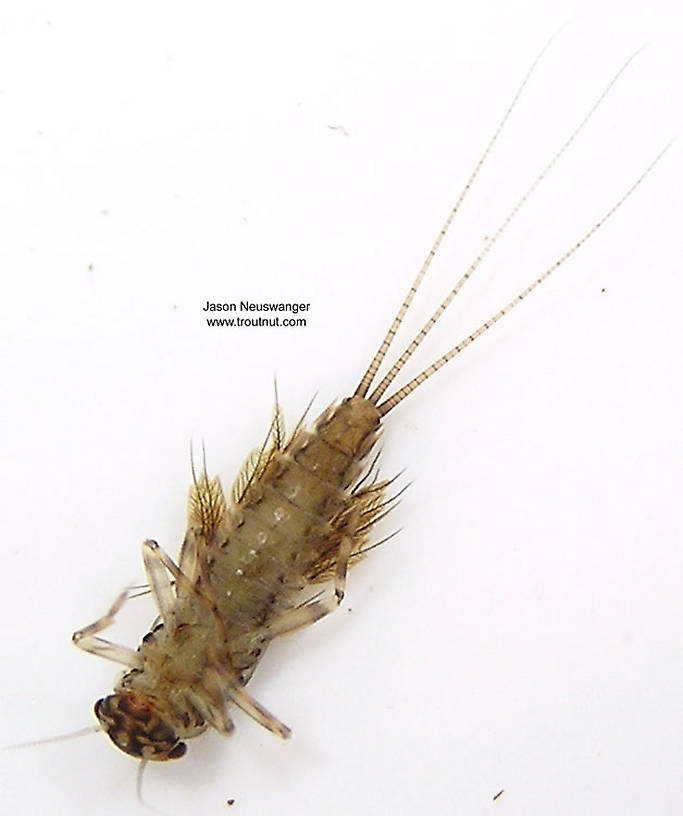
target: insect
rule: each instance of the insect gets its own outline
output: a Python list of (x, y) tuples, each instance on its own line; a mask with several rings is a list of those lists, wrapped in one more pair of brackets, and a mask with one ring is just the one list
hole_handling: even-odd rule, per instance
[[(224, 802), (226, 796), (238, 791), (238, 804), (245, 802), (244, 793), (249, 790), (249, 796), (255, 791), (260, 793), (261, 781), (267, 783), (286, 804), (283, 809), (291, 812), (301, 801), (301, 790), (312, 778), (309, 759), (306, 755), (303, 762), (299, 750), (315, 751), (316, 779), (323, 783), (321, 777), (337, 778), (336, 755), (334, 763), (328, 762), (327, 749), (354, 743), (345, 749), (349, 765), (345, 766), (344, 776), (350, 788), (363, 779), (363, 760), (360, 760), (365, 750), (364, 768), (371, 769), (373, 782), (378, 780), (382, 784), (382, 762), (380, 760), (389, 755), (391, 745), (382, 744), (381, 754), (367, 755), (371, 735), (376, 740), (391, 734), (391, 742), (400, 747), (404, 754), (418, 755), (426, 740), (432, 750), (437, 726), (442, 734), (457, 735), (457, 744), (463, 746), (462, 754), (475, 755), (471, 741), (472, 729), (467, 727), (467, 716), (463, 708), (475, 705), (484, 696), (479, 683), (489, 669), (495, 677), (496, 672), (506, 676), (506, 681), (513, 674), (504, 644), (490, 631), (490, 620), (484, 620), (477, 630), (478, 615), (486, 603), (493, 607), (501, 617), (515, 617), (507, 615), (505, 572), (509, 574), (512, 559), (505, 559), (510, 545), (504, 531), (495, 539), (496, 546), (486, 547), (486, 541), (481, 540), (482, 552), (488, 551), (482, 580), (475, 576), (471, 595), (467, 594), (462, 578), (471, 576), (462, 560), (476, 551), (453, 523), (457, 515), (466, 512), (463, 485), (470, 477), (472, 470), (488, 459), (496, 463), (500, 452), (497, 449), (492, 456), (490, 440), (496, 428), (491, 428), (485, 411), (478, 416), (486, 418), (486, 423), (468, 418), (468, 412), (475, 404), (471, 400), (478, 387), (490, 380), (500, 383), (500, 368), (492, 371), (487, 365), (481, 366), (479, 355), (489, 347), (495, 352), (493, 360), (518, 347), (520, 326), (536, 331), (537, 344), (562, 333), (553, 334), (552, 327), (542, 325), (537, 329), (538, 312), (533, 312), (541, 302), (534, 298), (525, 305), (523, 318), (521, 309), (515, 312), (522, 318), (516, 321), (504, 321), (486, 340), (472, 345), (473, 356), (469, 352), (458, 357), (464, 365), (457, 370), (450, 365), (399, 408), (388, 415), (383, 458), (389, 456), (390, 462), (382, 468), (389, 477), (405, 465), (409, 468), (405, 478), (413, 480), (400, 513), (390, 514), (383, 529), (389, 534), (395, 527), (403, 527), (404, 533), (379, 549), (368, 554), (366, 567), (351, 568), (347, 597), (353, 598), (354, 614), (351, 617), (335, 613), (316, 626), (273, 644), (264, 657), (263, 671), (259, 670), (246, 689), (294, 730), (294, 738), (281, 745), (278, 740), (272, 739), (265, 729), (252, 726), (239, 711), (235, 718), (240, 737), (226, 742), (224, 750), (216, 750), (217, 736), (209, 734), (206, 739), (188, 741), (188, 756), (181, 762), (160, 762), (153, 772), (148, 772), (146, 785), (161, 779), (174, 792), (176, 804), (191, 795), (194, 808), (196, 797), (213, 792), (213, 804)], [(67, 531), (72, 549), (68, 552), (64, 536), (50, 540), (50, 549), (38, 550), (46, 543), (46, 536), (31, 536), (31, 551), (36, 551), (34, 564), (38, 576), (41, 566), (49, 565), (50, 581), (38, 585), (39, 589), (28, 593), (26, 583), (10, 581), (3, 596), (3, 604), (10, 597), (15, 584), (22, 587), (22, 597), (16, 599), (15, 605), (9, 605), (5, 620), (15, 620), (16, 610), (29, 606), (27, 610), (41, 615), (21, 631), (22, 643), (18, 661), (16, 658), (11, 662), (18, 669), (6, 677), (12, 696), (5, 694), (5, 698), (15, 702), (18, 711), (25, 692), (23, 686), (35, 686), (30, 694), (34, 717), (40, 716), (39, 708), (46, 699), (42, 719), (5, 726), (12, 740), (16, 734), (45, 733), (45, 724), (60, 707), (64, 725), (50, 726), (48, 731), (70, 727), (88, 712), (84, 701), (95, 699), (94, 691), (102, 696), (110, 689), (110, 671), (113, 663), (86, 659), (74, 650), (63, 648), (63, 636), (85, 620), (91, 620), (104, 610), (118, 588), (125, 585), (132, 576), (131, 564), (136, 561), (136, 547), (131, 551), (129, 541), (135, 542), (141, 533), (152, 533), (169, 552), (174, 552), (175, 533), (156, 526), (173, 523), (179, 528), (178, 519), (173, 518), (173, 512), (181, 513), (180, 504), (174, 498), (185, 491), (185, 477), (177, 492), (168, 481), (176, 470), (184, 471), (177, 463), (184, 461), (189, 437), (208, 432), (203, 422), (209, 422), (214, 409), (206, 406), (218, 406), (221, 416), (219, 443), (207, 442), (212, 460), (219, 448), (221, 456), (242, 456), (255, 440), (258, 442), (259, 427), (246, 442), (241, 439), (241, 429), (250, 428), (249, 417), (239, 417), (240, 403), (246, 403), (250, 413), (258, 414), (267, 422), (269, 394), (263, 406), (251, 399), (248, 382), (241, 383), (241, 377), (250, 375), (247, 366), (238, 369), (238, 375), (232, 369), (231, 348), (245, 342), (246, 336), (215, 335), (212, 338), (216, 346), (195, 356), (210, 361), (212, 369), (221, 371), (226, 376), (218, 393), (202, 392), (200, 399), (195, 398), (205, 419), (189, 424), (170, 435), (164, 430), (163, 446), (157, 444), (154, 423), (157, 422), (157, 413), (163, 409), (166, 395), (176, 391), (180, 371), (193, 369), (175, 361), (173, 377), (155, 388), (151, 393), (131, 386), (121, 387), (118, 395), (103, 391), (102, 401), (108, 401), (111, 414), (119, 421), (121, 413), (120, 394), (131, 394), (131, 402), (140, 403), (145, 407), (127, 419), (132, 433), (138, 431), (142, 420), (149, 416), (149, 425), (143, 425), (147, 438), (136, 443), (138, 449), (154, 450), (148, 463), (144, 456), (133, 464), (134, 475), (131, 476), (130, 450), (127, 450), (122, 462), (107, 460), (110, 426), (100, 423), (95, 435), (86, 423), (84, 432), (67, 426), (71, 446), (76, 438), (78, 457), (74, 451), (74, 462), (79, 461), (81, 471), (89, 476), (83, 485), (77, 481), (78, 469), (67, 470), (71, 464), (68, 447), (61, 456), (49, 455), (47, 463), (55, 459), (70, 477), (69, 498), (63, 498), (61, 502), (65, 517), (59, 517), (59, 503), (50, 503), (58, 492), (60, 480), (50, 474), (45, 482), (54, 486), (45, 498), (46, 516), (52, 520), (51, 530)], [(119, 813), (121, 801), (129, 792), (131, 762), (118, 761), (103, 734), (81, 742), (68, 744), (68, 750), (53, 751), (49, 762), (22, 755), (22, 766), (30, 772), (31, 782), (24, 787), (22, 801), (29, 801), (35, 784), (44, 798), (32, 801), (54, 801), (53, 798), (68, 796), (64, 789), (69, 785), (72, 810), (74, 797), (100, 796), (101, 791), (106, 790), (106, 803), (101, 804)], [(316, 362), (296, 371), (296, 378), (303, 383), (301, 403), (305, 404), (313, 389), (331, 385), (336, 390), (339, 379), (347, 376), (352, 389), (356, 382), (350, 382), (353, 375), (359, 379), (374, 349), (375, 338), (365, 330), (347, 338), (343, 348), (332, 347), (327, 350), (331, 371), (329, 375)], [(527, 361), (528, 347), (519, 351), (520, 363), (508, 392), (493, 396), (496, 402), (490, 406), (490, 416), (497, 419), (491, 424), (496, 426), (503, 409), (518, 402), (528, 408), (529, 400), (521, 392), (526, 388), (526, 381), (520, 381), (529, 372), (529, 379), (544, 377), (543, 369), (539, 370), (535, 362)], [(592, 296), (600, 302), (597, 318), (585, 323), (593, 328), (599, 325), (608, 304), (611, 306), (618, 278), (613, 269), (612, 276), (606, 280), (607, 292), (602, 298), (597, 294), (608, 275), (597, 275), (597, 281), (590, 281), (588, 288), (577, 266), (562, 271), (562, 277), (552, 276), (561, 289), (572, 281), (579, 292), (590, 289)], [(362, 315), (375, 314), (383, 306), (389, 311), (389, 300), (395, 300), (398, 306), (401, 293), (392, 288), (408, 278), (395, 263), (359, 263), (359, 268), (374, 270), (377, 266), (383, 279), (382, 302), (364, 302), (356, 313)], [(256, 344), (248, 365), (254, 365), (254, 360), (266, 361), (265, 371), (258, 372), (269, 392), (273, 368), (277, 371), (282, 395), (292, 387), (288, 372), (283, 376), (282, 356), (272, 363), (273, 336), (262, 338), (252, 333), (247, 342)], [(419, 195), (429, 195), (432, 188), (440, 186), (442, 191), (460, 183), (461, 173), (454, 177), (449, 159), (462, 151), (459, 137), (454, 134), (445, 151), (438, 150), (441, 157), (439, 171), (452, 178), (445, 180), (440, 174), (433, 186), (430, 174), (421, 172)], [(471, 284), (489, 288), (488, 304), (492, 307), (507, 301), (504, 289), (510, 288), (511, 297), (517, 287), (507, 276), (515, 270), (507, 267), (507, 255), (497, 270), (498, 281), (492, 281), (488, 276), (489, 267), (481, 267)], [(446, 323), (445, 318), (439, 322), (440, 338), (433, 331), (410, 362), (422, 360), (425, 364), (436, 357), (441, 343), (445, 349), (459, 338), (458, 324)], [(452, 802), (454, 787), (451, 784), (445, 796), (438, 796), (445, 792), (427, 788), (424, 782), (410, 790), (409, 785), (399, 786), (397, 812), (407, 812), (411, 795), (425, 807), (425, 797), (431, 797), (435, 812), (439, 802)], [(641, 210), (641, 202), (648, 205), (660, 196), (653, 196), (650, 188), (641, 195), (638, 201), (620, 213), (604, 236), (611, 242), (610, 251), (614, 251), (614, 243), (624, 244), (620, 230), (624, 215), (628, 219)], [(326, 644), (324, 655), (320, 649), (314, 654), (315, 664), (311, 670), (311, 661), (302, 660), (300, 650), (306, 654), (311, 645), (324, 642), (330, 633), (340, 634), (346, 645), (354, 643), (353, 636), (367, 638), (372, 645), (352, 654), (344, 650), (344, 643)], [(111, 471), (122, 470), (126, 484), (134, 485), (134, 491), (144, 498), (150, 516), (142, 524), (129, 495), (106, 484)], [(634, 174), (631, 168), (636, 167), (639, 157), (648, 155), (648, 149), (633, 151), (634, 164), (627, 167), (616, 164), (616, 179), (613, 184), (605, 183), (603, 191), (611, 204), (611, 197), (617, 200), (623, 187), (627, 186)], [(449, 267), (434, 268), (424, 282), (446, 287), (453, 277), (454, 258), (447, 253), (452, 251), (452, 245), (439, 252), (438, 261), (445, 260)], [(91, 483), (97, 485), (96, 494), (102, 482), (106, 485), (101, 492), (102, 499), (97, 506), (103, 508), (108, 504), (113, 510), (114, 518), (109, 519), (103, 514), (101, 527), (97, 515), (84, 522), (90, 503), (85, 497), (91, 495)], [(330, 116), (329, 123), (341, 121), (348, 125), (350, 135), (343, 139), (343, 133), (326, 132), (324, 136), (346, 147), (358, 143), (360, 130), (351, 117)], [(585, 108), (587, 109), (594, 95), (600, 91), (601, 80), (578, 82), (572, 92), (575, 99), (580, 99), (582, 108), (585, 91)], [(284, 653), (290, 658), (282, 680), (287, 685), (287, 699), (277, 699), (277, 682), (274, 683), (274, 662)], [(420, 681), (420, 688), (414, 686), (410, 694), (402, 694), (400, 708), (396, 706), (396, 692), (392, 687), (397, 675), (407, 678), (416, 675)], [(548, 218), (537, 222), (544, 229), (554, 221), (560, 223), (577, 208), (573, 201), (565, 207), (560, 201)], [(588, 195), (582, 200), (585, 210), (580, 214), (588, 229), (604, 208)], [(576, 298), (570, 298), (570, 304), (563, 303), (554, 311), (562, 319), (564, 329), (568, 323), (572, 329), (576, 318)], [(501, 496), (492, 496), (486, 506), (480, 509), (482, 515), (508, 517), (508, 510), (501, 506)], [(487, 742), (487, 755), (491, 745), (501, 746), (501, 733), (495, 729), (498, 723), (488, 722), (480, 728)], [(525, 550), (535, 547), (535, 539), (541, 540), (548, 552), (562, 551), (555, 539), (547, 540), (533, 529), (525, 545)], [(446, 664), (452, 655), (457, 665), (457, 680), (450, 679), (447, 684), (436, 669), (439, 664)], [(389, 225), (386, 239), (387, 246), (395, 242), (394, 213), (384, 214), (376, 222), (382, 228)], [(586, 132), (583, 146), (589, 155), (596, 135), (599, 139), (604, 123), (602, 119), (594, 119), (598, 127)], [(662, 359), (654, 353), (656, 333), (646, 332), (644, 353), (649, 362)], [(479, 657), (477, 642), (480, 641), (485, 658), (488, 651), (495, 655), (493, 665), (486, 665), (483, 673), (478, 659), (472, 660), (472, 656)], [(425, 211), (429, 211), (429, 221), (443, 209), (445, 212), (450, 201), (424, 203)], [(308, 703), (308, 695), (320, 694), (320, 698), (310, 700), (311, 718), (315, 718), (315, 723), (306, 720), (307, 711), (297, 709), (296, 703), (303, 698)], [(450, 495), (440, 495), (436, 501), (423, 488), (431, 483), (448, 488)], [(361, 687), (374, 707), (358, 715), (359, 699), (357, 692)], [(491, 484), (476, 471), (473, 478), (478, 493), (485, 494)], [(535, 243), (536, 236), (510, 234), (510, 245)], [(521, 186), (511, 182), (505, 191), (510, 196), (511, 205), (528, 180), (523, 178)], [(518, 264), (524, 278), (535, 276), (537, 265), (533, 262)], [(384, 615), (394, 601), (393, 613), (397, 621), (385, 620), (384, 625), (376, 626), (376, 615)], [(502, 156), (497, 152), (491, 155), (495, 162), (486, 164), (506, 179), (508, 166), (502, 168), (495, 161)], [(113, 639), (136, 646), (140, 633), (117, 635)], [(251, 791), (240, 774), (240, 763), (255, 775)], [(344, 291), (360, 285), (354, 268), (344, 281)], [(396, 776), (384, 773), (384, 794), (395, 788)], [(63, 581), (55, 564), (68, 564), (72, 581)], [(522, 461), (514, 461), (514, 473), (524, 466), (525, 449), (517, 443), (517, 455)], [(516, 113), (526, 114), (515, 120), (520, 126), (529, 115), (534, 116), (537, 109), (532, 105)], [(340, 310), (340, 321), (352, 325), (355, 313), (349, 309)], [(551, 496), (542, 493), (542, 499), (535, 498), (530, 507), (539, 512)], [(626, 330), (618, 331), (615, 336), (629, 337), (633, 327), (641, 327), (636, 316)], [(457, 112), (462, 108), (449, 102), (443, 106), (449, 108), (449, 115), (458, 127)], [(103, 356), (102, 370), (108, 370), (119, 358), (115, 355)], [(328, 334), (308, 332), (308, 342), (312, 338), (324, 340), (338, 327), (331, 325)], [(575, 230), (567, 224), (563, 235), (571, 241), (575, 233), (580, 238), (583, 227)], [(426, 640), (437, 633), (441, 642), (425, 650), (422, 632)], [(417, 245), (417, 252), (428, 242), (418, 235), (409, 235), (409, 241)], [(496, 220), (491, 224), (480, 217), (480, 229), (486, 228), (490, 237), (496, 228)], [(527, 428), (526, 438), (544, 437), (544, 429)], [(416, 300), (405, 321), (411, 320), (411, 315), (421, 314), (424, 307)], [(490, 774), (484, 792), (486, 801), (490, 801), (490, 782), (504, 774)], [(552, 439), (572, 430), (571, 422), (561, 423), (562, 431), (553, 431)], [(478, 675), (476, 693), (466, 687), (468, 672), (470, 678)], [(348, 716), (346, 712), (353, 712), (355, 722), (349, 723), (348, 734), (340, 726)], [(86, 457), (84, 465), (82, 454), (90, 447), (98, 452), (92, 462)], [(197, 301), (202, 301), (211, 292), (206, 286), (198, 288)], [(41, 653), (38, 644), (56, 644), (46, 660), (45, 650)], [(103, 258), (97, 257), (94, 265), (96, 279), (101, 275)], [(392, 661), (385, 658), (391, 649), (401, 663), (398, 671)], [(239, 382), (245, 393), (232, 399), (234, 382)], [(477, 191), (495, 180), (490, 177), (478, 179)], [(455, 736), (444, 753), (451, 765)], [(469, 641), (462, 642), (465, 632), (473, 632), (473, 648), (468, 651)], [(510, 728), (516, 734), (515, 745), (525, 736), (522, 728)], [(431, 523), (432, 507), (434, 519), (439, 519), (439, 532), (435, 535)], [(568, 382), (579, 380), (577, 390), (583, 385), (574, 372), (565, 375)], [(357, 695), (346, 698), (339, 689), (344, 685)], [(481, 450), (471, 450), (472, 437), (479, 437)], [(555, 364), (558, 370), (566, 370), (567, 359), (558, 359)], [(516, 442), (526, 437), (522, 427), (518, 437), (509, 430), (508, 434)], [(164, 349), (175, 340), (161, 332)], [(413, 509), (423, 517), (417, 525), (410, 518)], [(547, 654), (544, 643), (533, 644), (539, 654)], [(385, 536), (383, 531), (368, 539), (370, 545)], [(538, 154), (538, 169), (551, 157)], [(633, 233), (644, 234), (648, 227), (639, 223)], [(373, 662), (369, 659), (369, 649), (377, 647), (378, 654)], [(256, 740), (260, 754), (250, 750), (249, 740)], [(554, 245), (559, 254), (566, 244), (558, 238)], [(14, 536), (11, 541), (26, 540), (26, 527), (19, 527), (24, 539)], [(563, 648), (567, 655), (576, 650), (574, 642)], [(392, 346), (390, 362), (403, 347)], [(618, 104), (613, 107), (630, 113), (630, 105)], [(459, 239), (463, 224), (458, 220), (454, 225)], [(338, 659), (337, 664), (326, 662), (328, 652)], [(439, 779), (439, 773), (430, 768), (430, 781)], [(489, 124), (469, 128), (481, 131), (483, 137)], [(535, 474), (535, 485), (544, 481), (545, 474)], [(469, 215), (470, 210), (466, 205), (460, 210), (459, 217)], [(95, 393), (104, 386), (99, 380), (90, 390)], [(562, 485), (565, 482), (562, 476), (547, 481)], [(70, 781), (76, 773), (79, 777), (79, 784), (74, 788)], [(62, 652), (73, 662), (71, 666), (63, 664)], [(164, 416), (180, 412), (186, 408), (166, 410)], [(375, 595), (362, 597), (369, 584)], [(504, 709), (515, 710), (505, 695)], [(599, 433), (586, 433), (591, 439), (603, 439)], [(108, 676), (93, 682), (93, 672)], [(413, 573), (409, 586), (405, 583), (405, 573)], [(300, 407), (292, 411), (295, 423), (300, 414)], [(459, 621), (453, 613), (456, 607), (463, 612)], [(410, 553), (411, 561), (407, 566), (402, 554)], [(348, 236), (357, 234), (356, 228), (347, 227)], [(301, 674), (301, 665), (304, 664), (311, 677)], [(74, 497), (77, 495), (79, 511), (74, 513)], [(519, 559), (531, 574), (527, 558)], [(594, 573), (592, 560), (584, 574)], [(41, 423), (36, 423), (32, 433), (40, 433)], [(468, 287), (461, 293), (469, 298), (472, 288)], [(210, 380), (206, 375), (201, 380), (203, 389)], [(655, 260), (651, 266), (659, 271), (662, 265)], [(537, 608), (546, 611), (545, 597)], [(25, 575), (26, 571), (19, 568), (12, 575)], [(544, 190), (558, 182), (554, 175), (551, 184), (544, 185)], [(291, 345), (287, 350), (298, 364), (301, 358), (291, 354)], [(444, 417), (442, 413), (444, 405), (452, 415)], [(168, 459), (158, 459), (168, 447)], [(500, 295), (491, 289), (491, 282), (498, 286)], [(632, 272), (627, 279), (630, 287), (635, 277)], [(642, 66), (628, 76), (631, 82)], [(231, 243), (225, 253), (232, 253), (236, 249)], [(433, 337), (433, 350), (427, 348), (427, 342)], [(451, 583), (456, 582), (450, 606)], [(327, 805), (338, 801), (326, 795)], [(522, 557), (525, 551), (518, 544), (516, 550)], [(119, 328), (117, 332), (122, 339), (127, 333)], [(98, 320), (106, 331), (106, 318)], [(448, 454), (440, 453), (448, 441)], [(419, 574), (420, 564), (425, 563), (424, 574)], [(543, 298), (554, 290), (544, 288)], [(407, 191), (409, 201), (415, 195), (412, 190)], [(275, 812), (273, 808), (263, 808), (261, 812)], [(267, 348), (263, 352), (257, 344), (264, 343)], [(401, 726), (393, 731), (394, 719)], [(27, 429), (22, 438), (32, 438)], [(101, 440), (106, 440), (103, 458)], [(231, 471), (222, 462), (221, 471)], [(39, 642), (33, 644), (30, 638), (35, 635)], [(622, 142), (631, 144), (625, 133)], [(221, 280), (229, 277), (222, 269)], [(322, 129), (327, 128), (328, 120), (323, 120)], [(476, 381), (472, 379), (472, 370), (476, 369)], [(443, 582), (443, 576), (448, 575), (449, 584)], [(49, 337), (44, 342), (49, 353)], [(406, 236), (403, 236), (402, 249), (406, 246)], [(292, 686), (292, 673), (298, 684)], [(527, 50), (520, 60), (527, 61)], [(383, 708), (385, 701), (394, 707)], [(659, 286), (659, 298), (665, 287)], [(467, 311), (463, 310), (463, 320), (467, 319)], [(291, 334), (283, 346), (291, 343)], [(657, 173), (656, 180), (667, 174)], [(401, 478), (394, 484), (400, 489)], [(74, 752), (83, 751), (82, 759)], [(415, 417), (422, 417), (422, 427)], [(39, 603), (32, 603), (32, 598), (39, 598)], [(415, 767), (415, 759), (410, 762), (411, 769)], [(201, 465), (197, 479), (201, 482)], [(364, 739), (367, 722), (368, 739)], [(8, 514), (14, 509), (8, 503)], [(432, 598), (432, 587), (438, 585)], [(630, 101), (627, 82), (625, 91)], [(108, 463), (100, 470), (101, 461)], [(317, 585), (312, 588), (312, 594), (317, 592)], [(471, 196), (464, 204), (472, 204)], [(246, 293), (257, 300), (252, 291)], [(463, 303), (468, 311), (471, 303)], [(117, 440), (117, 431), (110, 437)], [(78, 577), (75, 584), (73, 580), (74, 572)], [(572, 149), (572, 159), (578, 158)], [(413, 452), (419, 443), (417, 456)], [(81, 599), (77, 587), (84, 593)], [(322, 774), (321, 762), (326, 764)], [(538, 267), (539, 274), (546, 266)], [(405, 366), (406, 380), (410, 379)], [(452, 539), (449, 530), (455, 529)], [(609, 576), (615, 567), (610, 565)], [(482, 596), (481, 606), (476, 599)], [(504, 147), (502, 140), (496, 147)], [(600, 339), (593, 346), (598, 349)], [(100, 364), (99, 348), (96, 356)], [(549, 709), (541, 709), (544, 716)], [(146, 314), (152, 320), (151, 310)], [(67, 620), (58, 620), (58, 614)], [(17, 627), (24, 622), (16, 620)], [(456, 758), (462, 764), (463, 756)], [(353, 302), (346, 298), (345, 305)], [(614, 380), (623, 379), (615, 374)], [(11, 632), (8, 646), (12, 645)], [(510, 137), (509, 128), (504, 135)], [(576, 508), (585, 506), (577, 502)], [(532, 808), (528, 812), (541, 812)], [(130, 606), (141, 602), (131, 601)], [(63, 344), (55, 347), (61, 351)], [(68, 349), (63, 358), (68, 359)], [(22, 522), (28, 517), (24, 512)], [(276, 751), (275, 761), (270, 761)], [(336, 312), (329, 313), (336, 319)], [(316, 314), (320, 317), (320, 305)], [(45, 471), (33, 469), (33, 473)], [(54, 430), (52, 423), (47, 429)], [(252, 228), (256, 219), (251, 219)], [(380, 326), (377, 326), (378, 341)], [(186, 344), (187, 336), (181, 339)], [(427, 777), (427, 768), (422, 776)], [(651, 241), (640, 241), (644, 245)], [(347, 736), (348, 742), (341, 741)]]
[(177, 563), (152, 539), (142, 544), (146, 578), (159, 615), (156, 623), (135, 650), (111, 642), (99, 636), (113, 621), (133, 591), (124, 590), (101, 618), (74, 633), (73, 642), (81, 649), (126, 666), (112, 693), (98, 700), (94, 709), (101, 728), (118, 748), (139, 760), (169, 761), (185, 756), (186, 741), (212, 728), (226, 736), (234, 730), (230, 707), (236, 706), (281, 739), (290, 737), (290, 728), (246, 690), (248, 683), (270, 644), (281, 636), (313, 624), (338, 609), (345, 595), (349, 569), (370, 550), (373, 527), (390, 512), (402, 491), (391, 492), (394, 479), (380, 479), (376, 471), (378, 441), (384, 420), (411, 394), (518, 305), (579, 249), (632, 194), (662, 155), (663, 150), (599, 219), (546, 269), (466, 337), (399, 388), (395, 382), (399, 373), (540, 183), (582, 131), (633, 58), (620, 69), (557, 151), (552, 155), (427, 322), (383, 376), (378, 372), (442, 241), (535, 69), (539, 56), (527, 74), (447, 218), (378, 349), (353, 393), (325, 410), (309, 428), (303, 416), (288, 437), (276, 392), (275, 414), (262, 447), (250, 455), (228, 496), (218, 478), (209, 476), (205, 462), (198, 473), (193, 464), (187, 529)]

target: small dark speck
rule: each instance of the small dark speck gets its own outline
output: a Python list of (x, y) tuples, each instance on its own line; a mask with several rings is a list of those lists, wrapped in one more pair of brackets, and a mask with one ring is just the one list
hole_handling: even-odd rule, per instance
[(504, 791), (502, 788), (495, 796), (494, 794), (492, 801), (496, 801), (504, 792)]
[(89, 272), (93, 271), (94, 264), (93, 263), (89, 263), (87, 267), (87, 269)]
[(235, 803), (235, 799), (233, 798), (229, 799), (226, 801), (227, 806), (231, 806)]
[(353, 611), (351, 607), (348, 607), (348, 613), (351, 613)]
[(606, 292), (606, 288), (602, 288), (601, 291), (602, 293)]

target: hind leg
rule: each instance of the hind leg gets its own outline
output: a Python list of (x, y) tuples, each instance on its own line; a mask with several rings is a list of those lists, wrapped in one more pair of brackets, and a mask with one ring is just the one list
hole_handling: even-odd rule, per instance
[(344, 537), (340, 543), (337, 561), (333, 578), (333, 593), (328, 597), (321, 600), (314, 600), (287, 612), (263, 629), (263, 635), (269, 639), (309, 626), (337, 609), (344, 597), (349, 562), (352, 551), (353, 541), (350, 537)]

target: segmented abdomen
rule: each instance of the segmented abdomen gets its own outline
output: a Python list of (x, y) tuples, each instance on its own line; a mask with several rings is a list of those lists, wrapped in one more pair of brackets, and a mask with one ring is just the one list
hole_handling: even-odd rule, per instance
[[(362, 398), (352, 397), (322, 414), (311, 431), (298, 430), (290, 441), (262, 451), (247, 478), (238, 480), (238, 492), (233, 491), (233, 504), (227, 508), (219, 482), (205, 477), (195, 484), (190, 504), (190, 534), (194, 534), (197, 560), (192, 578), (196, 590), (215, 605), (213, 613), (208, 604), (179, 586), (175, 631), (160, 630), (140, 646), (148, 677), (138, 679), (148, 690), (157, 683), (172, 689), (175, 673), (184, 680), (201, 674), (203, 661), (207, 658), (207, 645), (218, 633), (224, 641), (217, 658), (244, 683), (248, 681), (267, 644), (267, 625), (301, 601), (301, 592), (307, 585), (327, 580), (336, 563), (339, 545), (344, 537), (352, 538), (354, 553), (362, 547), (383, 494), (383, 483), (365, 491), (352, 490), (363, 468), (362, 462), (375, 443), (381, 419), (375, 407)], [(221, 633), (216, 631), (216, 615), (220, 620)], [(197, 664), (191, 670), (186, 659)]]
[[(377, 410), (364, 400), (353, 399), (324, 414), (317, 422), (313, 431), (300, 432), (281, 450), (275, 451), (259, 479), (249, 486), (242, 500), (228, 510), (224, 537), (208, 556), (210, 585), (233, 644), (237, 645), (257, 627), (266, 625), (299, 600), (299, 593), (307, 584), (315, 581), (314, 575), (332, 561), (342, 535), (354, 536), (361, 523), (360, 513), (351, 513), (360, 500), (350, 489), (362, 470), (362, 461), (374, 443), (379, 422)], [(244, 665), (243, 655), (235, 655), (238, 664)]]

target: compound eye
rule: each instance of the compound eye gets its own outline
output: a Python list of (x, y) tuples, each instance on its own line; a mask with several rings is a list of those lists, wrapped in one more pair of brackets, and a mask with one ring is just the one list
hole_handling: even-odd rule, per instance
[(187, 748), (186, 744), (182, 742), (178, 742), (166, 758), (169, 759), (175, 759), (183, 757), (186, 754)]

